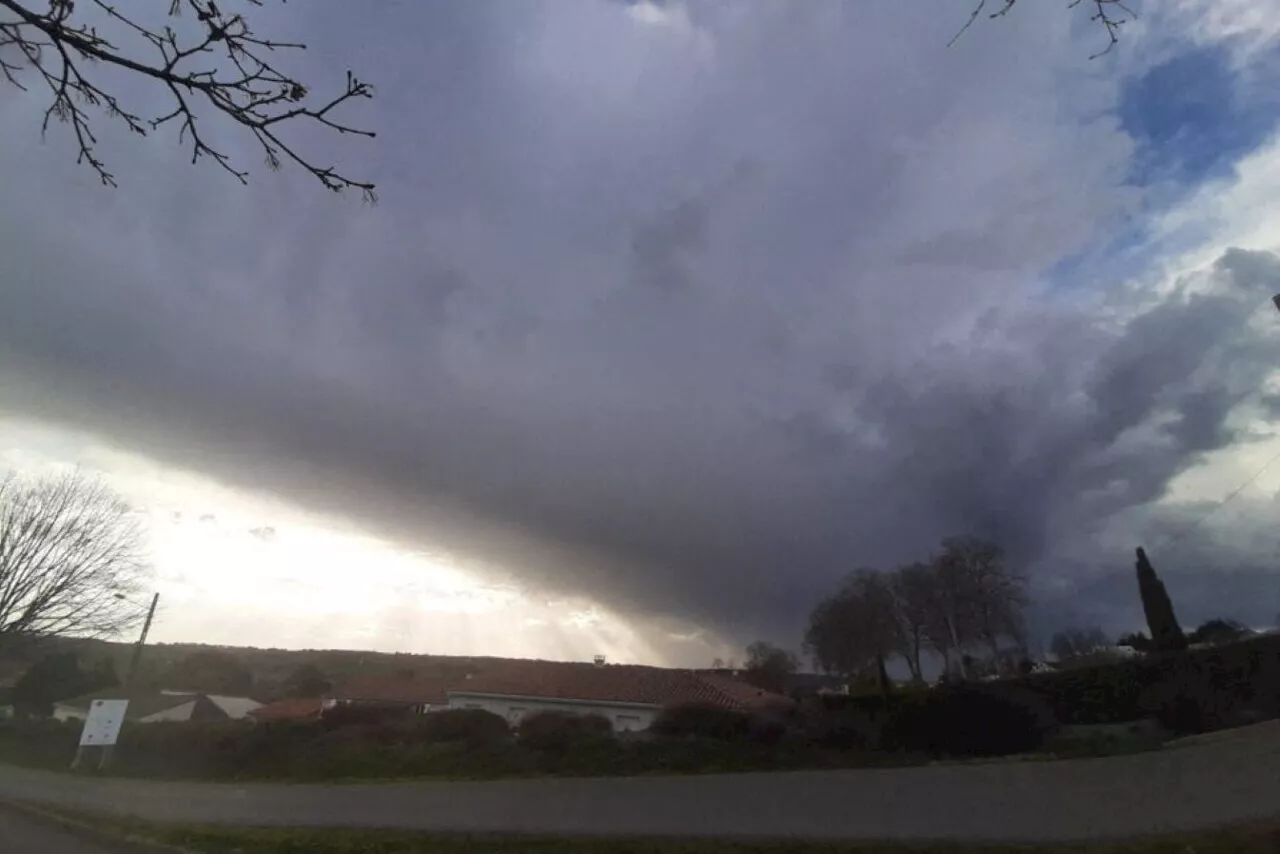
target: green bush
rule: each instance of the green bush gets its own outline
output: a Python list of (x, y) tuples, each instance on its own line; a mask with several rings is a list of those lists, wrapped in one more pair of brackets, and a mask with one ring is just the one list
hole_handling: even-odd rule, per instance
[(806, 743), (825, 748), (841, 750), (873, 748), (878, 745), (884, 714), (873, 713), (860, 709), (833, 709), (821, 704), (815, 704), (801, 712), (797, 733)]
[(13, 719), (0, 722), (0, 751), (7, 762), (38, 767), (68, 767), (75, 753), (82, 726), (80, 721), (63, 722), (51, 719)]
[(401, 722), (411, 720), (418, 715), (415, 711), (404, 706), (369, 703), (344, 703), (325, 710), (320, 718), (324, 729), (334, 729), (347, 726), (363, 726), (381, 724), (393, 721)]
[(416, 726), (417, 735), (426, 742), (461, 742), (471, 746), (488, 746), (506, 743), (512, 738), (510, 728), (502, 716), (480, 709), (446, 709), (423, 716)]
[(746, 713), (707, 704), (685, 704), (669, 707), (658, 714), (651, 728), (655, 734), (670, 737), (689, 737), (708, 738), (726, 741), (749, 741), (753, 730), (752, 717)]
[(581, 715), (556, 711), (541, 711), (529, 715), (521, 721), (518, 732), (518, 740), (520, 745), (544, 752), (562, 752), (587, 742), (611, 740), (613, 735), (612, 726), (607, 718), (596, 714)]
[(940, 686), (927, 693), (903, 698), (893, 707), (881, 733), (881, 745), (889, 749), (925, 753), (937, 756), (996, 756), (1027, 752), (1039, 748), (1056, 726), (1051, 714), (1035, 697), (1028, 694), (984, 685), (962, 684), (951, 686)]
[(1280, 636), (1261, 636), (1210, 649), (1151, 655), (1143, 658), (1026, 677), (1015, 682), (1048, 702), (1062, 723), (1086, 725), (1116, 723), (1154, 717), (1178, 734), (1214, 730), (1253, 720), (1280, 716)]

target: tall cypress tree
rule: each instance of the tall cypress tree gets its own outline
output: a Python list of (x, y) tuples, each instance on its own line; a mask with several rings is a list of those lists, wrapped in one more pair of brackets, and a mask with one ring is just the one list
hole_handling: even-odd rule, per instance
[(1163, 584), (1158, 577), (1143, 548), (1139, 546), (1136, 550), (1136, 569), (1140, 595), (1153, 643), (1158, 651), (1164, 652), (1185, 650), (1187, 646), (1186, 638), (1177, 621), (1171, 601)]

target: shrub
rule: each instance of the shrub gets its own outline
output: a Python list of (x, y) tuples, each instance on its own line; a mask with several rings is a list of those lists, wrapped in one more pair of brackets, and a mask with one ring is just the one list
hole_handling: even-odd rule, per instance
[(822, 704), (803, 710), (799, 726), (801, 735), (808, 743), (822, 747), (841, 750), (870, 748), (878, 744), (880, 731), (883, 722), (881, 716), (856, 708), (834, 709)]
[(413, 710), (402, 706), (356, 703), (344, 703), (325, 710), (320, 720), (325, 729), (333, 729), (353, 725), (360, 726), (380, 724), (390, 721), (402, 721), (411, 720), (417, 716)]
[(510, 728), (502, 717), (489, 711), (478, 709), (447, 709), (425, 715), (416, 726), (417, 735), (425, 742), (461, 742), (473, 747), (498, 745), (507, 742), (511, 736)]
[(576, 745), (595, 740), (603, 740), (612, 738), (612, 726), (607, 718), (597, 714), (580, 715), (567, 712), (551, 711), (542, 711), (531, 714), (522, 720), (518, 733), (519, 743), (536, 750), (551, 752), (562, 752)]
[(1143, 658), (1027, 677), (1017, 683), (1044, 699), (1064, 724), (1106, 724), (1155, 717), (1177, 733), (1191, 733), (1216, 729), (1252, 720), (1280, 715), (1280, 636), (1262, 636), (1211, 649), (1148, 656)]
[(990, 686), (962, 685), (938, 687), (924, 695), (903, 698), (891, 712), (882, 732), (882, 745), (890, 749), (954, 756), (998, 756), (1029, 751), (1040, 747), (1054, 727), (1052, 715), (1032, 696)]
[(743, 712), (705, 704), (685, 704), (670, 707), (662, 711), (653, 722), (652, 729), (656, 734), (672, 737), (699, 737), (730, 741), (748, 741), (752, 733), (752, 717)]

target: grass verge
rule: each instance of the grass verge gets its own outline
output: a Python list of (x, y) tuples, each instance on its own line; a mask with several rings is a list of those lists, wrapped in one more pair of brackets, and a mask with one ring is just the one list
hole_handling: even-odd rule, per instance
[(513, 836), (490, 834), (429, 834), (388, 830), (263, 828), (151, 823), (119, 817), (22, 806), (17, 808), (45, 821), (54, 821), (99, 835), (168, 847), (172, 850), (200, 854), (752, 854), (1274, 854), (1280, 850), (1280, 822), (1223, 828), (1211, 831), (1110, 842), (1057, 844), (990, 844), (986, 843), (749, 841), (745, 840)]

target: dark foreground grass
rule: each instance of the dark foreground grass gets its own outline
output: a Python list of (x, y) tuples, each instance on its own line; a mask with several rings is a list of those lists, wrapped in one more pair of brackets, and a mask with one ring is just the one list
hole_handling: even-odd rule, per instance
[(1003, 844), (936, 842), (831, 842), (686, 839), (518, 836), (489, 834), (427, 834), (414, 832), (350, 829), (237, 828), (206, 825), (156, 824), (118, 817), (21, 807), (41, 820), (65, 823), (96, 834), (161, 845), (199, 854), (750, 854), (984, 854), (1277, 854), (1280, 850), (1280, 821), (1203, 832), (1111, 842), (1056, 844)]

